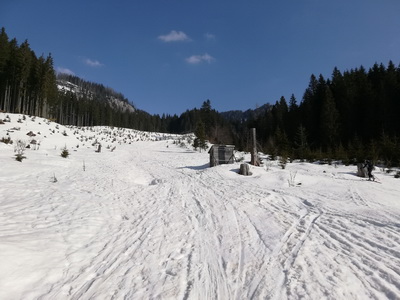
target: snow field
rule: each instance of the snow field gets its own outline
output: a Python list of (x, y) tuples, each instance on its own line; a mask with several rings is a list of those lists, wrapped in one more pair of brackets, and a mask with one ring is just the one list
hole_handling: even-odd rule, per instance
[[(33, 131), (40, 142), (39, 150), (26, 149), (24, 161), (18, 162), (13, 159), (13, 145), (0, 144), (0, 299), (319, 299), (400, 299), (400, 181), (378, 170), (374, 172), (382, 183), (367, 182), (355, 176), (355, 167), (291, 163), (283, 171), (274, 162), (268, 170), (252, 167), (253, 176), (238, 176), (239, 163), (208, 168), (208, 155), (178, 145), (187, 137), (138, 132), (132, 130), (106, 127), (86, 128), (69, 128), (38, 118), (33, 121), (28, 116), (21, 124), (16, 121), (23, 116), (9, 114), (11, 121), (0, 126), (0, 139), (8, 133), (13, 140), (20, 138), (28, 141), (27, 132)], [(71, 154), (66, 160), (59, 155), (65, 145)], [(96, 140), (102, 144), (102, 153), (95, 153)], [(8, 115), (0, 113), (0, 120)], [(18, 125), (20, 130), (9, 130)]]

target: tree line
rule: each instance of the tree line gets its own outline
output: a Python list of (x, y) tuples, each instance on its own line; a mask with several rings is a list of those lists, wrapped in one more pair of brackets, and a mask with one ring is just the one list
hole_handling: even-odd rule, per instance
[[(248, 133), (250, 128), (256, 128), (259, 148), (273, 156), (285, 156), (291, 159), (319, 160), (324, 159), (338, 159), (349, 163), (369, 158), (376, 161), (381, 159), (388, 165), (400, 165), (400, 141), (398, 135), (400, 131), (400, 68), (390, 61), (387, 66), (375, 63), (368, 71), (363, 66), (343, 72), (334, 67), (331, 78), (326, 79), (322, 76), (311, 75), (309, 83), (300, 102), (292, 95), (288, 102), (283, 96), (273, 105), (267, 104), (254, 111), (220, 113), (212, 109), (210, 100), (204, 101), (201, 107), (188, 110), (180, 115), (152, 115), (136, 108), (121, 94), (105, 86), (83, 80), (78, 77), (64, 74), (55, 74), (52, 55), (37, 57), (25, 40), (20, 46), (15, 38), (10, 40), (3, 27), (0, 33), (0, 110), (10, 112), (45, 117), (63, 124), (82, 126), (104, 125), (170, 133), (181, 133), (196, 132), (201, 142), (206, 139), (213, 143), (234, 144), (238, 150), (246, 150), (248, 146)], [(68, 82), (79, 87), (79, 92), (69, 89), (57, 89), (57, 81)], [(130, 105), (135, 109), (126, 109)]]
[[(152, 130), (160, 128), (161, 118), (157, 116), (153, 116), (141, 110), (127, 109), (131, 104), (123, 95), (103, 85), (89, 82), (74, 76), (63, 74), (56, 74), (51, 53), (46, 57), (42, 56), (37, 57), (26, 39), (20, 46), (15, 38), (10, 40), (3, 26), (0, 32), (0, 111), (38, 116), (50, 119), (64, 125), (92, 126), (99, 125), (105, 125), (134, 128), (141, 130)], [(80, 92), (64, 89), (59, 90), (56, 83), (64, 80), (76, 85), (80, 88)]]
[(37, 57), (31, 49), (27, 40), (19, 46), (16, 39), (9, 40), (4, 28), (2, 28), (0, 34), (0, 110), (11, 112), (52, 117), (52, 109), (56, 105), (57, 95), (57, 91), (55, 73), (53, 66), (53, 59), (50, 53), (47, 57), (42, 56)]
[(104, 85), (87, 81), (73, 75), (65, 74), (56, 74), (53, 65), (53, 59), (51, 55), (37, 57), (26, 39), (20, 46), (15, 38), (10, 40), (3, 27), (0, 33), (0, 110), (8, 112), (39, 116), (54, 120), (63, 125), (90, 126), (105, 125), (138, 129), (139, 130), (175, 133), (185, 133), (195, 131), (200, 120), (205, 124), (205, 133), (208, 139), (217, 142), (222, 142), (221, 136), (229, 132), (227, 122), (216, 111), (211, 109), (210, 101), (204, 108), (188, 110), (180, 115), (152, 115), (142, 110), (136, 108), (123, 95)]
[(391, 60), (386, 68), (383, 64), (375, 64), (368, 71), (362, 66), (343, 73), (334, 67), (331, 78), (325, 79), (322, 75), (318, 77), (311, 75), (309, 84), (305, 91), (301, 101), (298, 105), (296, 98), (292, 95), (288, 103), (283, 96), (264, 115), (248, 120), (241, 130), (246, 130), (251, 127), (257, 128), (260, 145), (266, 152), (276, 155), (281, 155), (293, 158), (313, 160), (320, 159), (339, 159), (346, 162), (362, 161), (366, 158), (376, 161), (380, 160), (389, 165), (400, 165), (400, 142), (399, 138), (400, 128), (400, 67), (396, 67)]

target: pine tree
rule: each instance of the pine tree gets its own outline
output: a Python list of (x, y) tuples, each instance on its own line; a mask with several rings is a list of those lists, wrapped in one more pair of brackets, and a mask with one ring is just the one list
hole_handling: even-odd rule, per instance
[(200, 120), (197, 124), (195, 133), (196, 137), (194, 142), (194, 146), (195, 148), (199, 148), (201, 150), (205, 150), (207, 147), (206, 139), (205, 128), (204, 123), (201, 121)]
[(337, 141), (339, 128), (338, 121), (338, 114), (332, 94), (332, 93), (329, 87), (326, 87), (325, 96), (323, 100), (321, 111), (320, 134), (320, 139), (323, 146), (327, 149), (335, 146)]
[(216, 124), (213, 111), (212, 110), (211, 106), (211, 102), (208, 98), (208, 100), (204, 101), (202, 106), (200, 110), (200, 117), (202, 122), (204, 126), (205, 134), (210, 140), (212, 136), (212, 130), (215, 126)]
[(308, 139), (306, 130), (304, 126), (300, 124), (297, 130), (297, 131), (294, 142), (294, 147), (295, 157), (299, 159), (308, 159), (310, 150), (307, 139)]
[(317, 130), (319, 121), (318, 114), (315, 113), (316, 109), (316, 100), (317, 96), (318, 82), (314, 74), (311, 74), (310, 81), (308, 87), (305, 91), (300, 107), (300, 111), (301, 119), (303, 124), (307, 130), (312, 140), (317, 140), (315, 131)]
[(5, 110), (5, 104), (7, 89), (7, 64), (9, 60), (10, 52), (8, 37), (5, 31), (4, 27), (1, 28), (0, 37), (0, 110)]
[(292, 94), (289, 103), (289, 110), (287, 116), (286, 124), (287, 132), (289, 140), (293, 141), (295, 137), (296, 131), (298, 127), (300, 122), (299, 119), (299, 106), (297, 105), (297, 101), (294, 95), (295, 94)]
[(291, 112), (295, 112), (298, 108), (297, 101), (294, 95), (295, 94), (292, 94), (289, 101), (289, 111)]

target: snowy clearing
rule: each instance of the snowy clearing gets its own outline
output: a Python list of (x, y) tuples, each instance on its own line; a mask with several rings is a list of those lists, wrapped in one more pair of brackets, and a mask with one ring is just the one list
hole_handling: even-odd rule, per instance
[[(10, 116), (10, 121), (0, 125), (0, 138), (23, 139), (28, 143), (37, 140), (24, 154), (27, 158), (18, 163), (14, 158), (14, 145), (0, 143), (0, 299), (291, 299), (400, 299), (400, 180), (378, 169), (374, 171), (381, 183), (370, 182), (355, 176), (356, 167), (320, 165), (304, 163), (290, 163), (284, 171), (273, 162), (269, 169), (252, 167), (253, 176), (238, 176), (239, 163), (208, 168), (209, 154), (196, 152), (179, 144), (187, 137), (138, 132), (133, 130), (104, 127), (88, 129), (68, 128), (40, 118), (0, 113), (0, 120)], [(62, 147), (67, 147), (71, 156), (65, 159), (60, 156)], [(96, 140), (102, 144), (102, 152), (96, 153)], [(32, 137), (25, 135), (30, 131), (37, 135)]]

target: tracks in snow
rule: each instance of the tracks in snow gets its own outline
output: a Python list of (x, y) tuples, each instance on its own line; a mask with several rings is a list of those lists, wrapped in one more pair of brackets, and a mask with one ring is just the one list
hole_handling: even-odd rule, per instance
[[(298, 225), (306, 225), (300, 227), (304, 233), (299, 235), (298, 228), (294, 231), (297, 236), (292, 259), (284, 261), (289, 268), (284, 267), (286, 287), (282, 289), (275, 295), (277, 299), (309, 297), (326, 297), (334, 299), (365, 299), (376, 298), (399, 299), (400, 291), (400, 236), (398, 224), (391, 220), (383, 221), (381, 217), (377, 220), (368, 202), (360, 192), (350, 186), (349, 192), (346, 196), (359, 207), (365, 207), (361, 214), (344, 211), (339, 207), (321, 206), (320, 202), (336, 201), (335, 197), (343, 197), (343, 195), (333, 195), (328, 193), (315, 205), (302, 198), (308, 209), (305, 218), (301, 217)], [(290, 239), (283, 241), (284, 248), (290, 245)], [(286, 233), (292, 235), (293, 228)]]
[[(39, 209), (47, 219), (33, 220), (29, 232), (41, 229), (45, 233), (56, 231), (57, 242), (64, 245), (58, 265), (61, 270), (55, 280), (44, 278), (47, 293), (33, 294), (31, 298), (50, 299), (87, 299), (96, 298), (119, 299), (289, 299), (317, 297), (334, 299), (381, 298), (398, 299), (400, 292), (400, 223), (396, 220), (397, 212), (393, 212), (386, 218), (373, 215), (377, 205), (351, 184), (342, 194), (320, 190), (320, 195), (311, 194), (305, 189), (267, 189), (265, 184), (254, 179), (248, 180), (222, 168), (201, 169), (186, 167), (191, 165), (191, 155), (199, 155), (178, 150), (173, 161), (169, 159), (171, 153), (159, 151), (160, 143), (153, 143), (145, 149), (133, 147), (121, 153), (120, 160), (111, 155), (106, 158), (99, 156), (88, 162), (84, 179), (76, 173), (71, 173), (72, 187), (64, 194), (54, 191), (44, 192), (46, 206), (34, 207), (27, 201), (24, 211)], [(351, 204), (353, 211), (344, 211), (340, 206), (341, 200)], [(10, 227), (2, 230), (4, 234), (14, 232), (11, 223), (7, 221)], [(16, 209), (10, 202), (9, 209), (17, 215)], [(15, 220), (22, 223), (23, 218), (16, 216)]]
[[(399, 292), (400, 272), (399, 259), (400, 237), (396, 223), (382, 223), (367, 215), (358, 216), (352, 213), (322, 206), (321, 202), (336, 200), (333, 194), (320, 194), (320, 203), (315, 203), (304, 195), (292, 195), (280, 190), (268, 191), (262, 186), (252, 185), (245, 188), (239, 185), (244, 182), (228, 181), (221, 185), (218, 171), (210, 169), (202, 171), (178, 169), (171, 165), (153, 167), (153, 164), (135, 162), (134, 168), (142, 175), (145, 169), (148, 185), (135, 181), (132, 187), (126, 189), (126, 182), (114, 180), (114, 185), (122, 190), (111, 196), (122, 217), (120, 223), (100, 252), (79, 272), (81, 277), (65, 283), (77, 286), (70, 291), (72, 298), (88, 298), (101, 295), (96, 292), (105, 285), (113, 298), (134, 297), (193, 299), (258, 299), (262, 298), (289, 299), (316, 296), (343, 299), (385, 297), (395, 300)], [(355, 206), (370, 209), (368, 202), (357, 189), (350, 187), (346, 195)], [(84, 276), (90, 279), (82, 286), (78, 286)], [(381, 257), (382, 252), (389, 253), (390, 259)], [(158, 178), (161, 167), (163, 178)]]

